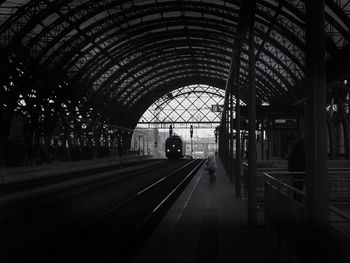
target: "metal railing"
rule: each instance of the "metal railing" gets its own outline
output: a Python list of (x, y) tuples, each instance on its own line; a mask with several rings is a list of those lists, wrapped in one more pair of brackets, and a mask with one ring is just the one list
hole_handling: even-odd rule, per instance
[[(279, 238), (283, 240), (287, 245), (290, 252), (300, 258), (303, 258), (305, 254), (305, 247), (303, 241), (305, 234), (305, 184), (303, 179), (298, 179), (303, 173), (274, 173), (264, 173), (264, 201), (265, 220), (268, 225), (277, 232)], [(350, 180), (349, 173), (336, 174), (329, 172), (330, 177), (329, 179), (330, 203), (335, 204), (329, 206), (329, 214), (330, 222), (328, 243), (329, 253), (337, 259), (333, 262), (350, 262), (350, 214), (340, 209), (341, 205), (346, 205), (350, 212), (349, 192)], [(341, 174), (343, 178), (339, 178)]]
[(339, 159), (337, 160), (328, 160), (328, 168), (330, 169), (334, 168), (336, 169), (343, 168), (341, 169), (345, 168), (349, 168), (350, 170), (350, 160), (346, 159)]
[(329, 234), (331, 242), (329, 242), (329, 250), (336, 251), (337, 255), (336, 256), (341, 260), (334, 260), (334, 262), (350, 262), (350, 214), (346, 213), (340, 209), (339, 209), (332, 205), (329, 206), (330, 218), (330, 223)]
[[(350, 202), (350, 167), (348, 167), (350, 163), (348, 160), (329, 160), (329, 164), (330, 166), (328, 170), (329, 178), (329, 196), (331, 202)], [(289, 184), (297, 186), (300, 185), (304, 185), (304, 180), (300, 179), (294, 179), (294, 183), (291, 181), (293, 177), (299, 173), (293, 173), (287, 171), (288, 165), (286, 160), (265, 160), (257, 162), (256, 175), (256, 179), (257, 185), (256, 189), (257, 203), (264, 203), (264, 173), (272, 174), (280, 179), (285, 178), (282, 180), (289, 180)], [(248, 163), (243, 160), (241, 172), (243, 176), (242, 183), (242, 198), (246, 198), (248, 191), (247, 187), (248, 169)], [(335, 167), (336, 165), (340, 165), (340, 167)], [(302, 176), (304, 178), (306, 176)], [(299, 174), (301, 175), (304, 173)], [(300, 187), (297, 188), (301, 189)]]
[(305, 196), (304, 192), (292, 186), (291, 173), (273, 174), (264, 173), (264, 198), (265, 222), (273, 229), (277, 232), (278, 237), (286, 243), (289, 253), (295, 255), (299, 258), (302, 258), (305, 253), (302, 241), (304, 236), (304, 221), (305, 211), (304, 206), (305, 200)]
[[(257, 202), (259, 203), (263, 203), (264, 201), (264, 173), (269, 172), (282, 172), (287, 171), (287, 162), (283, 160), (274, 160), (272, 161), (258, 161), (256, 165), (257, 165), (256, 172), (256, 183), (257, 185), (256, 190), (256, 194)], [(248, 189), (248, 163), (244, 161), (242, 164), (243, 167), (242, 172), (243, 176), (242, 185), (242, 197), (245, 198), (247, 197)]]

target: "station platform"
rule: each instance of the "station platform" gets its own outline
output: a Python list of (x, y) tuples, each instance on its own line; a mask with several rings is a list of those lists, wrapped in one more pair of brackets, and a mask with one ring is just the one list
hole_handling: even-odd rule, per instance
[(174, 263), (233, 262), (241, 263), (256, 262), (282, 263), (287, 262), (287, 258), (278, 247), (275, 240), (271, 238), (268, 228), (263, 225), (263, 214), (259, 215), (259, 223), (257, 227), (251, 228), (247, 226), (247, 202), (235, 197), (234, 190), (219, 159), (216, 159), (218, 169), (215, 176), (210, 176), (201, 168), (172, 207), (135, 257), (133, 263), (160, 262)]
[(6, 167), (0, 168), (0, 185), (22, 182), (30, 180), (59, 175), (64, 175), (66, 174), (84, 171), (92, 169), (105, 167), (113, 165), (124, 165), (130, 163), (142, 161), (155, 158), (153, 156), (141, 155), (125, 155), (121, 157), (117, 156), (113, 156), (102, 158), (91, 159), (87, 160), (71, 161), (61, 161), (57, 160), (52, 163), (48, 163), (37, 165), (31, 165), (15, 167)]

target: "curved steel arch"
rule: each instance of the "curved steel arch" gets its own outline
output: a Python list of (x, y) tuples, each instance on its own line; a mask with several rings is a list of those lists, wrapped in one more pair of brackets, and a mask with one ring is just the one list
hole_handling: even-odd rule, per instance
[[(103, 43), (103, 40), (102, 40), (94, 46), (91, 46), (90, 49), (94, 48), (97, 45)], [(216, 29), (217, 29), (218, 25), (212, 25), (211, 28)], [(160, 24), (157, 22), (159, 21), (150, 21), (153, 22), (152, 24), (157, 23), (155, 24)], [(294, 38), (294, 39), (299, 46), (300, 44), (300, 42), (299, 44), (296, 38)], [(183, 25), (191, 25), (188, 23), (184, 23), (182, 22)], [(175, 19), (175, 23), (178, 20), (180, 19)], [(143, 28), (142, 30), (141, 28), (141, 32), (144, 32)], [(197, 25), (200, 26), (204, 26), (201, 24)], [(222, 28), (220, 31), (224, 32), (223, 31)], [(285, 29), (283, 32), (287, 32)], [(232, 32), (226, 32), (229, 34)], [(171, 24), (167, 25), (170, 26), (171, 26)], [(229, 26), (228, 24), (226, 27)], [(148, 29), (150, 30), (153, 28)], [(81, 48), (84, 46), (79, 47)], [(196, 24), (191, 24), (194, 25)], [(116, 34), (118, 33), (117, 31)], [(131, 32), (134, 33), (136, 32)], [(111, 37), (113, 37), (112, 35)], [(88, 50), (87, 51), (88, 53)]]
[[(350, 17), (346, 15), (346, 13), (342, 10), (341, 9), (338, 4), (333, 1), (335, 0), (325, 0), (326, 5), (337, 14), (338, 17), (342, 19), (341, 20), (349, 29), (350, 27)], [(348, 36), (350, 33), (348, 32), (347, 32)]]
[[(137, 13), (135, 16), (129, 17), (130, 20), (134, 20), (138, 18), (142, 18), (143, 16), (161, 12), (165, 12), (178, 11), (178, 3), (164, 2), (163, 3), (159, 3), (156, 10), (151, 10), (146, 8), (153, 5), (138, 6), (133, 9), (127, 10), (127, 11), (136, 13), (135, 12), (137, 11), (134, 9), (139, 8), (140, 10), (144, 9), (148, 11), (148, 12), (141, 13)], [(199, 8), (196, 2), (187, 2), (189, 3), (187, 4), (192, 3), (192, 8), (189, 8), (190, 11), (196, 10), (195, 8), (200, 11), (204, 11), (203, 10)], [(92, 28), (86, 28), (85, 30), (81, 30), (81, 34), (85, 34), (90, 31), (91, 31)], [(227, 19), (234, 18), (225, 14), (223, 17)], [(216, 7), (220, 7), (217, 5), (212, 5), (206, 4), (206, 6)], [(213, 11), (209, 10), (207, 10), (207, 12), (211, 11), (210, 14), (217, 14)], [(168, 7), (168, 9), (161, 9), (162, 5), (164, 7)], [(101, 21), (98, 21), (94, 24), (99, 25)], [(64, 47), (62, 47), (61, 50), (58, 50), (58, 53), (60, 53)], [(109, 19), (108, 17), (101, 22), (105, 21), (104, 20), (108, 21)], [(129, 21), (124, 21), (122, 22), (126, 23)], [(48, 60), (52, 60), (51, 56)], [(140, 24), (143, 25), (142, 21)], [(113, 18), (115, 17), (111, 16), (113, 20)], [(100, 31), (96, 33), (101, 33)], [(69, 41), (65, 43), (69, 43)], [(56, 41), (54, 42), (57, 42), (57, 38)], [(86, 43), (89, 43), (89, 39), (88, 42)], [(222, 13), (219, 14), (222, 15)]]
[[(265, 77), (271, 81), (268, 82), (273, 83), (274, 83), (276, 84), (272, 86), (275, 86), (276, 86), (277, 82), (269, 76), (267, 76)], [(170, 66), (169, 72), (170, 72), (172, 68)], [(117, 98), (118, 95), (119, 94), (115, 95)], [(260, 72), (260, 69), (257, 70)], [(257, 79), (260, 81), (260, 78)], [(175, 65), (177, 64), (175, 63), (174, 63)], [(156, 71), (156, 70), (157, 69), (153, 70)], [(263, 74), (263, 72), (260, 73)], [(260, 76), (259, 74), (258, 77)], [(269, 86), (271, 87), (272, 85)], [(126, 96), (128, 96), (127, 94)]]
[[(21, 8), (21, 12), (18, 12), (17, 17), (21, 17), (21, 15), (24, 16), (24, 14), (28, 13), (28, 10), (30, 10), (30, 8), (38, 7), (40, 5), (36, 6), (34, 1), (30, 1), (24, 8)], [(332, 9), (338, 14), (343, 14), (341, 15), (343, 16), (339, 15), (345, 23), (348, 23), (348, 19), (346, 19), (347, 16), (340, 12), (339, 8), (336, 9), (330, 5), (333, 4), (333, 6), (335, 6), (333, 2), (328, 0), (326, 3), (331, 6)], [(295, 13), (299, 10), (298, 9), (292, 6), (292, 5), (285, 1), (283, 1), (283, 5), (287, 7), (287, 8)], [(58, 3), (61, 4), (62, 7), (63, 3), (67, 3), (67, 1), (60, 1), (59, 3), (57, 0), (54, 6), (54, 7), (58, 8)], [(269, 3), (272, 7), (276, 7), (271, 4), (271, 3), (263, 1), (259, 1), (260, 4), (269, 5)], [(46, 1), (47, 2), (43, 1), (49, 5), (51, 4), (52, 5), (50, 2)], [(9, 27), (9, 24), (11, 23), (6, 23), (7, 27)], [(16, 17), (12, 19), (9, 21), (15, 20)], [(38, 14), (41, 12), (37, 12), (34, 14)], [(236, 2), (236, 5), (240, 4)], [(53, 8), (51, 5), (51, 9)], [(42, 8), (42, 10), (46, 10), (44, 9)]]
[[(176, 47), (184, 46), (182, 47), (188, 46), (188, 42), (185, 40), (174, 40), (167, 42), (163, 42), (158, 45), (159, 44), (154, 45), (154, 47), (151, 51), (149, 47), (145, 48), (145, 50), (142, 49), (141, 52), (145, 51), (144, 53), (146, 54), (152, 52), (156, 54), (157, 50), (161, 52), (172, 47), (176, 50)], [(200, 46), (213, 50), (211, 51), (215, 53), (215, 49), (219, 49), (219, 46), (217, 46), (217, 41), (209, 43), (209, 38), (208, 38), (206, 43), (202, 45), (203, 41), (200, 40), (192, 41), (192, 49), (195, 50), (195, 48), (193, 47)], [(220, 55), (220, 51), (224, 53), (224, 50), (217, 50), (216, 52), (219, 56)], [(142, 59), (142, 57), (139, 58)], [(148, 48), (148, 53), (147, 51)]]
[[(293, 57), (290, 53), (290, 57), (292, 58)], [(106, 85), (106, 83), (103, 84)], [(187, 43), (186, 42), (186, 44), (187, 44)], [(276, 44), (277, 46), (277, 43)], [(117, 75), (118, 75), (118, 74), (117, 73)]]
[[(173, 74), (172, 68), (165, 71), (169, 72), (169, 74), (159, 73), (155, 76), (154, 75), (153, 79), (157, 80), (158, 75), (159, 76), (163, 76), (166, 80), (166, 78), (170, 78)], [(277, 84), (276, 81), (271, 80), (271, 78), (269, 81), (263, 80), (260, 76), (258, 72), (257, 77), (257, 78), (262, 80), (266, 85), (265, 85), (266, 87), (269, 83), (270, 85), (270, 86), (274, 83), (275, 86)], [(146, 90), (142, 89), (141, 88), (140, 93), (144, 93), (145, 91)], [(154, 86), (152, 90), (156, 90), (158, 88)], [(129, 96), (124, 96), (130, 98), (131, 95), (129, 93)], [(258, 86), (262, 86), (259, 82)], [(244, 93), (246, 92), (242, 91), (243, 94), (246, 94)], [(193, 72), (198, 72), (196, 71), (190, 71)], [(186, 70), (188, 72), (186, 67), (185, 71)], [(193, 68), (189, 68), (190, 70)], [(135, 97), (137, 96), (136, 94)], [(116, 97), (118, 96), (113, 96)], [(262, 87), (261, 89), (263, 89)], [(244, 97), (246, 97), (245, 95)]]
[[(188, 62), (192, 59), (202, 64), (198, 69), (204, 78), (208, 73), (224, 82), (228, 72), (227, 62), (231, 59), (229, 52), (233, 49), (234, 35), (237, 30), (237, 17), (242, 1), (225, 1), (227, 6), (207, 2), (187, 1), (178, 2), (170, 1), (158, 3), (155, 1), (146, 5), (139, 1), (116, 1), (112, 0), (88, 1), (67, 1), (31, 0), (19, 8), (0, 25), (0, 42), (11, 52), (18, 52), (22, 46), (28, 52), (29, 60), (43, 67), (52, 66), (53, 70), (62, 68), (71, 79), (75, 85), (87, 84), (86, 91), (96, 95), (94, 83), (98, 81), (101, 93), (127, 96), (132, 93), (135, 98), (146, 98), (161, 87), (168, 78), (186, 79), (188, 75), (181, 71), (176, 74), (168, 74), (172, 69), (176, 70), (183, 63), (195, 75), (195, 67)], [(285, 92), (292, 91), (297, 82), (303, 78), (304, 67), (303, 63), (305, 10), (303, 1), (271, 0), (257, 0), (258, 6), (256, 13), (256, 45), (259, 49), (257, 59), (257, 83), (262, 97), (273, 100)], [(327, 9), (326, 16), (328, 39), (327, 50), (332, 58), (339, 61), (343, 59), (338, 51), (350, 40), (350, 18), (338, 0), (326, 0)], [(183, 51), (183, 59), (175, 60), (175, 54), (170, 53), (163, 56), (156, 56), (157, 52), (167, 51), (166, 47), (189, 48)], [(157, 32), (157, 30), (163, 30), (163, 34), (173, 35), (167, 36), (155, 33), (157, 42), (153, 44), (148, 38), (142, 36), (142, 32)], [(240, 73), (241, 85), (245, 82), (247, 58), (243, 56), (240, 61), (242, 65)], [(119, 33), (134, 34), (118, 40), (126, 42), (111, 43)], [(211, 52), (206, 59), (202, 52), (203, 48), (195, 45), (199, 42), (206, 42), (201, 45)], [(186, 12), (201, 13), (200, 17), (186, 19)], [(167, 69), (162, 71), (159, 66), (162, 59), (169, 58), (169, 62), (164, 65)], [(150, 49), (139, 56), (132, 55), (136, 48), (141, 52)], [(113, 28), (113, 22), (118, 26), (119, 20), (126, 28)], [(196, 27), (203, 27), (206, 31), (201, 35)], [(185, 26), (188, 30), (175, 30), (177, 26)], [(97, 37), (98, 30), (109, 35)], [(105, 18), (96, 17), (96, 23), (94, 19), (97, 14), (106, 14)], [(178, 12), (172, 18), (165, 12)], [(158, 13), (162, 18), (146, 17)], [(61, 36), (67, 39), (66, 43), (59, 43)], [(122, 89), (113, 91), (114, 85), (120, 85)], [(150, 63), (154, 63), (155, 69), (149, 69)], [(138, 63), (145, 58), (149, 63)], [(125, 17), (112, 17), (122, 13)], [(99, 97), (106, 101), (113, 98)], [(156, 74), (145, 78), (147, 73)], [(132, 45), (128, 46), (128, 40), (132, 40)], [(141, 88), (145, 80), (146, 89)], [(165, 30), (166, 26), (174, 28)], [(50, 20), (50, 15), (56, 15)], [(243, 55), (248, 53), (243, 49)], [(129, 2), (131, 6), (124, 6)], [(6, 1), (0, 1), (0, 5)], [(182, 37), (183, 41), (178, 40)]]
[[(66, 14), (72, 13), (71, 14), (71, 16), (66, 15), (61, 19), (59, 20), (64, 21), (66, 20), (63, 18), (68, 18), (74, 16), (75, 14), (77, 12), (73, 13), (75, 12), (72, 12), (76, 10), (72, 10)], [(108, 6), (103, 6), (103, 8), (98, 9), (94, 8), (95, 13), (99, 13), (95, 11), (100, 10), (102, 11), (108, 9)], [(158, 3), (157, 11), (162, 11), (159, 6), (159, 5)], [(58, 39), (56, 39), (53, 41), (52, 42), (56, 43)], [(90, 14), (90, 17), (94, 15), (92, 14)], [(80, 10), (81, 12), (81, 8), (80, 7), (78, 11)], [(165, 3), (166, 6), (169, 3)], [(289, 16), (290, 19), (293, 17)], [(209, 3), (205, 4), (208, 5), (208, 4)], [(79, 8), (74, 8), (77, 9)], [(175, 6), (177, 6), (176, 4)], [(264, 13), (263, 15), (265, 15)], [(98, 22), (100, 22), (99, 20)], [(285, 32), (287, 32), (286, 30)], [(221, 13), (220, 14), (221, 16)], [(56, 24), (57, 26), (57, 23)]]
[[(196, 85), (182, 87), (173, 91), (170, 99), (168, 94), (162, 97), (161, 97), (148, 108), (140, 119), (139, 124), (150, 123), (156, 121), (160, 121), (159, 117), (164, 120), (168, 120), (174, 123), (181, 122), (189, 123), (193, 121), (200, 122), (219, 122), (221, 113), (219, 112), (212, 112), (210, 107), (214, 104), (220, 103), (222, 104), (225, 96), (224, 91), (214, 87), (208, 86), (204, 87), (200, 84)], [(198, 118), (197, 114), (201, 114)]]
[[(157, 104), (157, 106), (161, 106), (167, 103), (174, 98), (176, 98), (184, 95), (188, 95), (193, 93), (197, 93), (213, 95), (223, 98), (225, 97), (224, 94), (219, 93), (215, 93), (211, 91), (203, 90), (196, 90), (196, 88), (194, 88), (194, 90), (183, 92), (181, 92), (181, 91), (172, 96), (172, 98), (165, 99), (159, 104)], [(191, 85), (187, 86), (182, 88), (186, 89), (184, 88), (190, 88)], [(199, 87), (204, 84), (198, 84)], [(178, 89), (174, 89), (175, 92)], [(213, 88), (215, 87), (207, 86)], [(163, 95), (162, 99), (164, 97)]]
[[(157, 66), (161, 63), (164, 63), (165, 58), (168, 63), (168, 67), (172, 65), (176, 65), (173, 63), (174, 59), (183, 58), (183, 59), (193, 63), (193, 59), (194, 60), (199, 63), (203, 63), (207, 60), (211, 58), (214, 59), (218, 59), (212, 55), (211, 54), (206, 56), (202, 54), (201, 56), (197, 55), (196, 57), (190, 57), (193, 55), (186, 52), (186, 53), (179, 54), (175, 53), (169, 54), (166, 56), (157, 58), (150, 61), (145, 64), (147, 65), (140, 65), (144, 68), (148, 67), (149, 69), (152, 65), (152, 69), (146, 72), (143, 72), (139, 77), (139, 78), (143, 78), (146, 74), (149, 74), (156, 71), (157, 69), (161, 67), (162, 66)], [(211, 65), (212, 63), (214, 67), (222, 67), (223, 69), (223, 73), (227, 73), (229, 68), (229, 65), (227, 65), (229, 61), (222, 61), (219, 64), (220, 60), (216, 60), (215, 62), (211, 62)], [(129, 76), (125, 76), (125, 78), (120, 80), (120, 82), (122, 82)], [(125, 90), (122, 90), (118, 93), (121, 93)], [(134, 82), (138, 81), (139, 80), (135, 79)], [(119, 83), (115, 83), (115, 85), (119, 85)], [(138, 71), (140, 70), (135, 69)], [(147, 61), (149, 60), (144, 60)]]
[[(96, 64), (103, 64), (103, 62), (99, 63), (99, 60), (102, 60), (107, 58), (102, 58), (104, 57), (100, 54), (96, 54), (101, 58), (99, 58), (95, 60), (90, 60), (92, 61), (96, 61), (97, 63), (90, 62), (91, 65), (96, 67)], [(135, 44), (131, 47), (130, 48), (131, 50), (135, 48), (136, 47), (141, 47), (145, 44), (142, 42), (140, 43), (133, 43)], [(127, 51), (122, 51), (121, 54), (122, 57), (124, 52), (124, 56), (127, 56), (128, 55)], [(85, 66), (84, 70), (85, 72), (86, 70), (86, 66)], [(129, 45), (126, 45), (126, 49), (128, 46)], [(110, 46), (114, 47), (113, 45)], [(190, 33), (190, 31), (187, 32)], [(233, 33), (233, 32), (234, 31), (230, 32)], [(91, 49), (93, 48), (92, 46)], [(164, 33), (163, 31), (162, 33)], [(114, 54), (113, 52), (112, 54)], [(169, 32), (168, 33), (169, 35)], [(188, 46), (188, 43), (187, 44)]]
[(199, 83), (207, 85), (214, 86), (223, 90), (225, 90), (225, 81), (218, 79), (211, 78), (205, 77), (200, 78), (196, 77), (186, 77), (184, 78), (171, 80), (165, 84), (157, 91), (151, 91), (149, 95), (144, 100), (136, 102), (129, 110), (136, 113), (133, 119), (133, 123), (136, 125), (137, 122), (142, 115), (152, 104), (156, 99), (165, 95), (171, 91), (175, 89), (190, 85)]
[[(196, 79), (208, 79), (208, 77), (219, 80), (223, 82), (226, 80), (224, 75), (220, 74), (216, 72), (204, 71), (199, 73), (198, 75), (198, 70), (189, 70), (185, 68), (181, 68), (176, 71), (171, 71), (172, 74), (163, 75), (159, 74), (152, 79), (151, 81), (156, 82), (161, 86), (165, 84), (165, 83), (169, 83), (175, 80), (178, 80), (183, 78), (187, 79), (191, 78)], [(150, 92), (155, 91), (160, 93), (163, 92), (159, 89), (152, 88), (154, 89), (150, 89), (146, 92)], [(134, 100), (134, 102), (127, 105), (130, 109), (137, 101), (138, 100)], [(113, 101), (118, 99), (119, 98), (116, 98), (110, 102), (113, 103)], [(181, 73), (179, 76), (179, 72)], [(203, 83), (203, 81), (199, 81), (201, 82)], [(143, 97), (142, 100), (140, 101), (143, 101)], [(190, 83), (193, 84), (195, 83)]]
[[(151, 90), (148, 95), (144, 100), (137, 101), (130, 109), (130, 111), (135, 112), (135, 117), (133, 120), (134, 126), (142, 115), (145, 110), (150, 107), (153, 102), (158, 98), (165, 95), (173, 90), (178, 88), (182, 86), (186, 86), (188, 85), (201, 83), (217, 87), (225, 91), (225, 80), (218, 80), (220, 79), (215, 80), (211, 78), (201, 77), (189, 77), (185, 78), (178, 78), (170, 80), (160, 86), (158, 90)], [(246, 80), (241, 77), (240, 81), (243, 87)], [(257, 83), (259, 88), (259, 86), (262, 83)]]
[[(171, 78), (175, 73), (175, 76), (180, 77), (186, 73), (186, 74), (191, 73), (189, 74), (203, 76), (207, 74), (213, 74), (213, 73), (219, 76), (222, 76), (222, 80), (223, 78), (224, 80), (226, 75), (221, 72), (216, 70), (215, 68), (201, 67), (199, 66), (196, 68), (191, 65), (187, 66), (186, 64), (184, 65), (179, 65), (178, 67), (166, 68), (161, 72), (157, 71), (155, 75), (154, 75), (146, 82), (151, 84), (148, 85), (149, 89), (136, 89), (132, 91), (132, 92), (122, 96), (119, 97), (122, 98), (126, 98), (126, 100), (121, 100), (121, 105), (125, 105), (133, 99), (136, 100), (138, 95), (141, 94), (148, 92), (150, 89), (154, 89), (157, 87), (151, 83), (159, 82), (161, 82), (161, 79)], [(173, 74), (168, 74), (168, 73), (172, 73)], [(158, 77), (162, 76), (162, 78)]]
[[(285, 65), (282, 63), (281, 62), (281, 66), (285, 68), (286, 69)], [(185, 44), (189, 45), (188, 44), (187, 41)], [(103, 72), (103, 69), (101, 69), (101, 72)], [(263, 52), (266, 53), (268, 52)], [(111, 61), (111, 63), (112, 63), (112, 62)], [(97, 65), (97, 67), (98, 67), (98, 66)], [(290, 75), (291, 75), (291, 74), (290, 73)], [(295, 78), (294, 77), (294, 79), (295, 79)]]
[(299, 44), (300, 44), (300, 43), (299, 42)]
[[(151, 57), (155, 54), (151, 53), (146, 55), (149, 55), (149, 57), (145, 55), (145, 56), (139, 58), (134, 60), (131, 66), (130, 63), (124, 67), (130, 68), (129, 69), (133, 67), (135, 64), (140, 65), (142, 64), (142, 61), (150, 61)], [(281, 65), (286, 72), (290, 75), (295, 82), (298, 80), (296, 76), (294, 76), (293, 72), (289, 71), (291, 70), (283, 64), (281, 64)], [(217, 53), (218, 57), (218, 59), (222, 57), (222, 53), (224, 52), (227, 54), (226, 58), (227, 60), (229, 56), (229, 52), (223, 51), (221, 51), (221, 53)], [(264, 50), (263, 52), (267, 54), (272, 58), (277, 61), (279, 60), (272, 54), (267, 51)], [(157, 46), (154, 51), (154, 53), (155, 53), (162, 50), (160, 47), (161, 46)], [(163, 44), (163, 48), (169, 49), (170, 45), (169, 45), (164, 46)], [(193, 45), (197, 47), (201, 45), (201, 42)], [(134, 71), (137, 71), (139, 69), (135, 69), (129, 74), (134, 74)], [(265, 60), (261, 62), (264, 64), (266, 64)], [(202, 47), (207, 47), (203, 45), (202, 45)], [(116, 76), (118, 76), (118, 73), (116, 73)], [(105, 84), (108, 84), (108, 82), (105, 82)], [(155, 59), (155, 60), (156, 61), (158, 58)], [(111, 79), (114, 80), (115, 78)], [(167, 57), (166, 55), (165, 59)], [(118, 83), (115, 84), (118, 85)], [(126, 78), (128, 77), (123, 77)]]
[[(154, 68), (150, 71), (143, 74), (148, 74), (153, 71), (155, 72), (157, 71), (157, 67), (156, 67), (152, 67)], [(271, 80), (273, 79), (271, 77), (267, 75), (266, 77), (272, 82), (275, 82), (276, 85), (276, 82)], [(116, 96), (120, 95), (120, 93), (122, 93), (126, 90), (123, 90), (119, 92), (119, 94), (114, 95)], [(275, 72), (277, 74), (279, 73), (276, 71), (272, 68), (271, 68), (271, 71)], [(174, 65), (178, 64), (176, 62), (172, 62), (173, 66)], [(162, 64), (161, 66), (158, 67), (159, 68), (163, 68)], [(260, 71), (258, 68), (257, 70), (260, 72)], [(156, 63), (153, 65), (157, 65)], [(265, 65), (268, 66), (268, 64)], [(288, 85), (287, 82), (286, 85)], [(157, 60), (160, 61), (162, 60)], [(142, 77), (141, 75), (140, 77)], [(126, 96), (128, 96), (127, 94)], [(246, 62), (247, 64), (247, 61)], [(171, 65), (170, 66), (171, 68)], [(228, 72), (228, 69), (227, 70)], [(136, 80), (135, 81), (136, 83)], [(131, 84), (132, 86), (132, 83)]]

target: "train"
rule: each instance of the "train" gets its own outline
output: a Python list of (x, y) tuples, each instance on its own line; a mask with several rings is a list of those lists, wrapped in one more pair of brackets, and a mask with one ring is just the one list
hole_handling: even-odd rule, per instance
[(166, 140), (165, 145), (166, 157), (169, 159), (177, 159), (182, 158), (185, 156), (186, 148), (186, 144), (184, 140), (179, 136), (177, 135), (170, 135)]

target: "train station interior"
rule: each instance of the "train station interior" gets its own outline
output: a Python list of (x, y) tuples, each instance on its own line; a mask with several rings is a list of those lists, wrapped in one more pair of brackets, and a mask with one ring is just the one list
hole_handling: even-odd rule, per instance
[(0, 0), (0, 263), (58, 262), (62, 263), (99, 262), (167, 263), (238, 262), (301, 263), (318, 262), (350, 262), (350, 0), (48, 0)]

